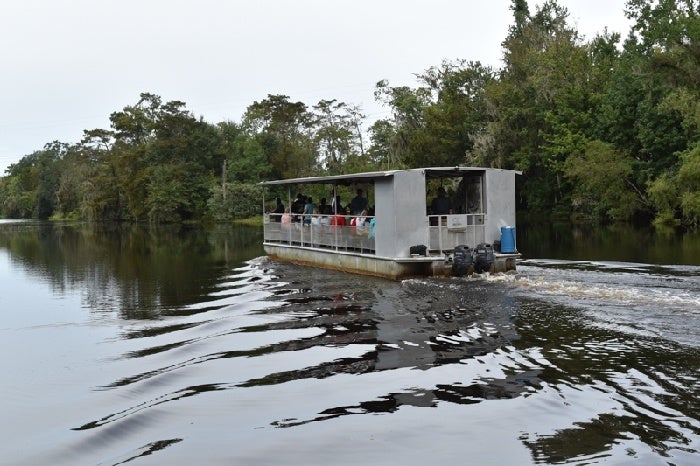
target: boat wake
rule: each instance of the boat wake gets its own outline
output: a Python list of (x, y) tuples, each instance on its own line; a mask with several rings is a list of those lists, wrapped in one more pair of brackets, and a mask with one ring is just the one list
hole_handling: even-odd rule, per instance
[(661, 266), (631, 263), (537, 260), (530, 260), (519, 263), (517, 274), (495, 274), (484, 279), (493, 282), (499, 282), (511, 286), (517, 296), (540, 299), (568, 307), (582, 309), (591, 317), (594, 325), (626, 331), (635, 335), (653, 336), (670, 339), (683, 344), (700, 346), (695, 329), (700, 328), (700, 267), (684, 266)]

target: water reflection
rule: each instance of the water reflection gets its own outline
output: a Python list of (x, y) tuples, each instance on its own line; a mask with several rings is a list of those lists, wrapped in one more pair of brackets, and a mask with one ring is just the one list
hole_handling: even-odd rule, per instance
[(518, 248), (526, 258), (546, 258), (568, 260), (636, 262), (650, 264), (700, 265), (700, 231), (691, 232), (669, 229), (656, 230), (650, 227), (638, 227), (628, 224), (618, 224), (603, 226), (592, 224), (573, 224), (566, 222), (554, 222), (547, 218), (534, 218), (530, 216), (518, 217), (517, 238)]
[[(207, 229), (178, 225), (147, 227), (128, 225), (92, 225), (30, 222), (2, 223), (0, 230), (0, 247), (8, 250), (12, 259), (40, 280), (49, 282), (56, 293), (70, 289), (80, 289), (85, 307), (96, 313), (117, 311), (123, 319), (156, 319), (167, 315), (183, 313), (182, 304), (202, 305), (201, 299), (215, 289), (223, 273), (246, 260), (262, 253), (259, 229), (247, 227), (215, 226)], [(213, 296), (207, 299), (214, 301), (220, 298)], [(195, 307), (190, 312), (200, 312)]]

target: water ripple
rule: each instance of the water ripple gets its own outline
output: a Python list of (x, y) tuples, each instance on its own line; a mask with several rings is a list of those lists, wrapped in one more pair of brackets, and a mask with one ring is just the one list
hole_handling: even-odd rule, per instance
[[(254, 438), (275, 447), (279, 439), (308, 438), (330, 439), (331, 432), (398, 428), (391, 419), (413, 418), (441, 428), (425, 429), (426, 442), (436, 442), (450, 431), (494, 429), (493, 436), (517, 442), (533, 463), (590, 463), (632, 460), (680, 464), (700, 451), (700, 355), (696, 346), (680, 342), (674, 333), (659, 335), (651, 320), (650, 303), (664, 295), (648, 270), (641, 278), (623, 266), (631, 281), (615, 283), (620, 266), (577, 265), (562, 269), (530, 264), (514, 275), (497, 274), (463, 279), (421, 279), (393, 282), (258, 260), (229, 274), (202, 301), (173, 309), (156, 321), (129, 322), (116, 338), (106, 339), (103, 345), (114, 352), (103, 361), (109, 366), (110, 381), (97, 386), (82, 421), (73, 422), (72, 431), (91, 435), (90, 440), (122, 445), (113, 465), (158, 453), (161, 461), (173, 460), (169, 447), (183, 440), (194, 442), (222, 429), (217, 441), (232, 442), (242, 458), (253, 447), (238, 439)], [(695, 298), (697, 289), (685, 289), (675, 294), (675, 311), (665, 311), (664, 321)], [(136, 438), (169, 439), (141, 442), (136, 449), (123, 446)], [(164, 435), (155, 425), (170, 424), (173, 435)], [(677, 283), (691, 278), (686, 270)], [(196, 418), (204, 427), (185, 422)]]

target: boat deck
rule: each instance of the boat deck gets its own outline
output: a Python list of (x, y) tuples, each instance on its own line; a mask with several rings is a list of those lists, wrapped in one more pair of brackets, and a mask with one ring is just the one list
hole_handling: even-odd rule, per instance
[[(483, 241), (483, 227), (475, 222), (464, 222), (463, 227), (449, 228), (445, 221), (429, 228), (429, 237), (425, 255), (413, 254), (403, 257), (384, 257), (376, 255), (375, 240), (368, 225), (363, 228), (315, 223), (306, 224), (301, 221), (286, 223), (277, 222), (272, 214), (267, 216), (264, 225), (264, 247), (268, 255), (273, 259), (289, 261), (301, 264), (387, 277), (396, 279), (419, 276), (450, 276), (452, 268), (452, 252), (456, 245), (466, 244), (470, 240), (475, 245)], [(521, 254), (503, 254), (495, 253), (492, 272), (503, 272), (515, 269), (515, 261)]]

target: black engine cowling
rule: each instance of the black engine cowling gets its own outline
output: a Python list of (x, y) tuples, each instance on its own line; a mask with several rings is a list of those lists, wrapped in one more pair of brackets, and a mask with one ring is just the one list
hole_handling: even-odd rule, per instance
[(481, 243), (476, 246), (474, 253), (474, 266), (475, 272), (480, 273), (490, 271), (493, 265), (494, 261), (494, 252), (493, 248), (490, 244), (486, 243)]
[(453, 253), (452, 276), (456, 276), (458, 277), (466, 275), (471, 267), (473, 267), (473, 258), (471, 249), (465, 245), (456, 246)]

